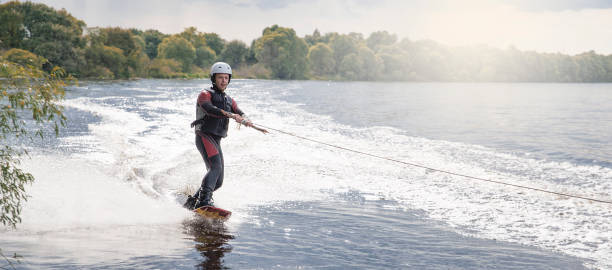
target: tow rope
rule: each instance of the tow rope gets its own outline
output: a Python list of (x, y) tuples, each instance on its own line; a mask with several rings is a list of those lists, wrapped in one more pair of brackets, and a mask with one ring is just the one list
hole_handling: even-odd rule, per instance
[(430, 170), (470, 179), (488, 182), (508, 186), (551, 194), (579, 199), (608, 204), (612, 204), (612, 201), (610, 201), (582, 196), (559, 192), (521, 185), (488, 179), (481, 178), (462, 174), (443, 170), (421, 165), (372, 154), (328, 143), (305, 137), (289, 132), (258, 124), (253, 126), (258, 130), (262, 128), (275, 131), (287, 135), (335, 148), (372, 157), (389, 161), (411, 166)]

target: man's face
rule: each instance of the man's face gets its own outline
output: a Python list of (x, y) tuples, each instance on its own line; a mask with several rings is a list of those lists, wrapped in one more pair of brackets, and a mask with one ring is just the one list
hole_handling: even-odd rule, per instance
[(229, 83), (229, 74), (222, 73), (218, 73), (216, 74), (215, 75), (215, 84), (216, 84), (218, 89), (222, 91), (224, 91), (227, 87)]

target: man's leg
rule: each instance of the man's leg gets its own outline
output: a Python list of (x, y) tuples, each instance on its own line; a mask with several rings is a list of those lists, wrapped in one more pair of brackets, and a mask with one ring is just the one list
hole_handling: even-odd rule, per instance
[(217, 190), (218, 189), (222, 186), (224, 177), (224, 160), (222, 150), (220, 146), (220, 137), (218, 141), (217, 139), (217, 143), (220, 160), (221, 171), (214, 188), (213, 191)]
[(198, 208), (202, 206), (211, 205), (212, 193), (217, 185), (218, 180), (223, 172), (223, 165), (220, 153), (220, 148), (217, 140), (208, 134), (197, 134), (196, 145), (206, 164), (208, 170), (202, 181), (202, 183), (197, 195), (197, 200), (195, 208)]

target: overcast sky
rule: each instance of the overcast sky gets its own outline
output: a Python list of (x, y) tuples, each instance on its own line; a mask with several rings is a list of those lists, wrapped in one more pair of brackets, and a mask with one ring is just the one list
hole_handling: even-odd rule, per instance
[(311, 34), (316, 27), (321, 33), (332, 32), (348, 33), (355, 32), (363, 33), (366, 37), (373, 31), (384, 30), (397, 34), (399, 38), (408, 38), (412, 40), (431, 39), (447, 45), (465, 45), (484, 44), (500, 48), (514, 46), (519, 49), (574, 54), (590, 50), (605, 54), (612, 54), (612, 0), (405, 0), (244, 0), (37, 0), (58, 9), (64, 8), (74, 16), (86, 22), (89, 27), (119, 26), (124, 28), (155, 29), (168, 34), (177, 33), (190, 26), (194, 26), (203, 32), (216, 32), (226, 40), (239, 39), (248, 43), (259, 36), (265, 27), (275, 24), (295, 29), (299, 36)]

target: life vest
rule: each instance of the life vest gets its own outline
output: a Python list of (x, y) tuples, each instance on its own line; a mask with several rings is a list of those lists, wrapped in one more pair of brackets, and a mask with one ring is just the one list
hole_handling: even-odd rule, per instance
[[(196, 113), (195, 130), (215, 135), (222, 137), (226, 137), (229, 124), (229, 119), (223, 116), (220, 116), (209, 114), (196, 102)], [(233, 99), (223, 92), (214, 90), (210, 88), (203, 90), (208, 92), (210, 95), (212, 105), (227, 112), (232, 112)]]

